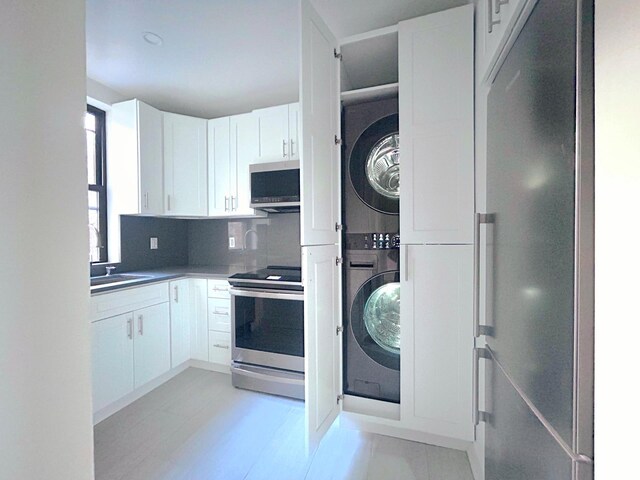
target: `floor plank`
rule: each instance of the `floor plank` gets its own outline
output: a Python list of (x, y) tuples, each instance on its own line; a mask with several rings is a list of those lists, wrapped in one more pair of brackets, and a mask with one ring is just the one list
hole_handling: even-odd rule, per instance
[(304, 402), (232, 388), (228, 375), (190, 368), (97, 425), (94, 429), (96, 480), (268, 480), (348, 480), (473, 480), (466, 455), (462, 452), (361, 432), (334, 424), (315, 451), (308, 452), (305, 443)]

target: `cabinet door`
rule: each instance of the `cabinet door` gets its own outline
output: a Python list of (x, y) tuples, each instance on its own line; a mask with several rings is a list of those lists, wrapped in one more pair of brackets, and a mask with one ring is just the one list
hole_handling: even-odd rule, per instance
[(443, 243), (473, 243), (474, 185), (474, 128), (473, 105), (474, 97), (473, 66), (473, 4), (399, 23), (399, 96), (400, 136), (402, 143), (402, 187), (400, 191), (400, 228), (403, 244)]
[(135, 387), (137, 388), (156, 378), (169, 370), (171, 366), (170, 331), (170, 320), (169, 303), (163, 303), (139, 310), (134, 312), (135, 333), (134, 350), (134, 369)]
[(138, 127), (139, 180), (140, 184), (140, 214), (160, 215), (164, 213), (163, 180), (163, 117), (162, 112), (142, 102), (137, 101)]
[(210, 331), (209, 334), (209, 355), (208, 362), (225, 365), (230, 365), (231, 361), (231, 337), (229, 333)]
[(253, 111), (256, 118), (258, 133), (258, 154), (254, 163), (259, 163), (275, 161), (282, 161), (289, 158), (289, 118), (288, 105), (283, 105)]
[(340, 146), (335, 142), (340, 130), (338, 67), (340, 61), (334, 57), (334, 50), (338, 49), (338, 43), (319, 15), (314, 10), (308, 0), (302, 0), (301, 45), (301, 118), (302, 122), (301, 169), (301, 242), (302, 246), (336, 244), (340, 238), (335, 226), (339, 219), (340, 200)]
[(232, 116), (230, 121), (231, 129), (231, 155), (234, 173), (232, 180), (231, 207), (233, 214), (243, 214), (250, 215), (255, 212), (249, 207), (250, 203), (250, 182), (249, 165), (256, 162), (258, 151), (258, 131), (256, 117), (251, 113)]
[(133, 313), (127, 313), (91, 323), (92, 349), (92, 376), (93, 408), (95, 413), (134, 390), (134, 355), (133, 332)]
[(170, 291), (171, 299), (170, 303), (171, 325), (171, 367), (173, 368), (189, 360), (191, 356), (190, 331), (191, 304), (190, 285), (189, 278), (170, 282)]
[(164, 151), (165, 213), (171, 215), (207, 215), (207, 120), (170, 113), (164, 113)]
[(336, 399), (341, 390), (341, 371), (340, 367), (341, 339), (337, 332), (337, 327), (341, 325), (340, 310), (340, 268), (336, 259), (339, 255), (339, 247), (335, 245), (302, 247), (302, 271), (305, 295), (304, 311), (305, 391), (306, 429), (308, 440), (313, 443), (320, 440), (339, 414), (339, 405)]
[(401, 399), (402, 417), (414, 428), (433, 434), (464, 440), (473, 440), (471, 402), (473, 331), (472, 311), (473, 249), (472, 245), (427, 245), (423, 246), (404, 246), (401, 251), (401, 323), (402, 327), (401, 356)]
[(191, 304), (192, 308), (190, 320), (190, 332), (191, 358), (197, 360), (208, 361), (208, 334), (207, 301), (207, 280), (203, 279), (191, 279)]
[(208, 146), (207, 154), (208, 158), (208, 214), (211, 216), (224, 215), (230, 212), (231, 165), (230, 144), (230, 119), (228, 117), (208, 121), (208, 132), (207, 136)]
[(299, 103), (295, 103), (289, 104), (289, 153), (289, 159), (294, 160), (299, 160), (300, 157), (299, 146), (300, 114)]

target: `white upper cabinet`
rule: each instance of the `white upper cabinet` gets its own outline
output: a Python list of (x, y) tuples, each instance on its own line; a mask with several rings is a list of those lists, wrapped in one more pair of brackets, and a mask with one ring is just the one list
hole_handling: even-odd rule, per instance
[(231, 211), (231, 191), (232, 187), (235, 183), (235, 174), (232, 162), (230, 150), (230, 117), (225, 117), (207, 121), (208, 133), (207, 131), (208, 149), (208, 214), (212, 216), (228, 215)]
[(275, 161), (282, 161), (289, 158), (290, 143), (289, 132), (289, 112), (288, 105), (277, 106), (252, 111), (256, 118), (258, 129), (258, 154), (254, 163), (261, 163)]
[(291, 104), (278, 106), (255, 110), (253, 112), (257, 119), (258, 127), (258, 156), (255, 163), (259, 163), (275, 161), (292, 160), (299, 159), (299, 141), (298, 137), (299, 125), (299, 103), (293, 103)]
[(472, 441), (474, 432), (471, 409), (472, 387), (472, 353), (474, 344), (472, 315), (473, 303), (473, 247), (469, 245), (414, 245), (401, 248), (401, 321), (402, 329), (401, 350), (401, 415), (403, 422), (412, 429), (461, 440)]
[(288, 124), (289, 128), (289, 149), (288, 151), (290, 160), (298, 160), (300, 157), (300, 145), (299, 141), (300, 121), (300, 106), (298, 102), (288, 105), (288, 112), (289, 120)]
[(339, 61), (334, 54), (338, 47), (338, 42), (320, 17), (311, 6), (308, 0), (302, 0), (301, 47), (301, 115), (302, 135), (300, 164), (301, 170), (301, 246), (337, 244), (340, 238), (336, 228), (339, 219), (340, 199), (340, 147), (334, 140), (339, 136), (340, 124), (338, 69)]
[(142, 102), (137, 101), (138, 116), (138, 147), (140, 202), (140, 213), (154, 215), (163, 214), (163, 123), (162, 112)]
[(474, 113), (473, 4), (460, 7), (399, 23), (399, 107), (402, 166), (400, 197), (400, 222), (401, 240), (403, 244), (465, 244), (473, 242), (474, 186)]
[(165, 211), (166, 215), (207, 216), (207, 121), (203, 119), (170, 113), (164, 113), (164, 173), (165, 195)]
[(230, 117), (230, 138), (231, 146), (230, 150), (233, 174), (232, 179), (230, 205), (231, 210), (234, 215), (254, 215), (254, 210), (250, 208), (250, 182), (249, 165), (257, 162), (258, 150), (258, 134), (257, 117), (252, 113), (236, 115)]

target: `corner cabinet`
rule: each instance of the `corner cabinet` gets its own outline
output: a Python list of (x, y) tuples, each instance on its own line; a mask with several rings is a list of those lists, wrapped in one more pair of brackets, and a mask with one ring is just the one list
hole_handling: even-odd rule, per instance
[(402, 146), (402, 187), (400, 191), (400, 227), (402, 243), (410, 244), (473, 243), (474, 185), (474, 109), (473, 4), (402, 22), (399, 25), (399, 101), (400, 135)]
[(164, 113), (164, 189), (165, 196), (164, 213), (173, 216), (206, 216), (208, 207), (207, 186), (207, 121), (203, 119), (170, 113)]

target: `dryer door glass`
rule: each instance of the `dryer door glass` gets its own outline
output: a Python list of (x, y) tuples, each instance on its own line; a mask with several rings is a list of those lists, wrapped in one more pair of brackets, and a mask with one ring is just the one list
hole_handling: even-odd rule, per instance
[(386, 350), (392, 353), (400, 354), (400, 283), (393, 282), (384, 285), (376, 289), (366, 302), (364, 310), (364, 318), (365, 326), (369, 334), (376, 343)]
[(399, 135), (395, 133), (381, 139), (379, 142), (374, 145), (367, 158), (366, 165), (366, 172), (367, 178), (370, 184), (377, 192), (386, 197), (395, 199), (399, 197)]

